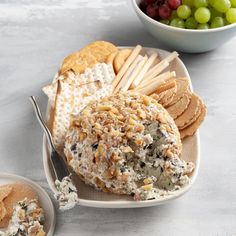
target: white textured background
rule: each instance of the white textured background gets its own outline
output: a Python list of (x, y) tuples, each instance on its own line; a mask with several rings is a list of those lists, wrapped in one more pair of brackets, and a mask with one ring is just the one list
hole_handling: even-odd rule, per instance
[[(39, 1), (33, 0), (0, 0), (0, 171), (18, 174), (29, 178), (37, 182), (51, 194), (46, 181), (43, 169), (41, 148), (42, 144), (42, 132), (34, 116), (32, 107), (28, 100), (28, 96), (33, 94), (38, 98), (41, 108), (45, 110), (47, 100), (39, 88), (50, 82), (64, 56), (76, 50), (91, 41), (101, 39), (111, 41), (118, 45), (134, 45), (138, 43), (143, 45), (167, 49), (147, 33), (137, 18), (128, 0), (70, 0), (66, 1), (46, 0)], [(201, 163), (199, 175), (191, 191), (179, 199), (167, 205), (143, 209), (96, 209), (79, 207), (63, 214), (58, 214), (57, 225), (55, 235), (81, 235), (85, 236), (100, 235), (137, 235), (182, 235), (236, 235), (236, 37), (222, 47), (210, 53), (194, 55), (181, 54), (181, 58), (185, 63), (189, 71), (196, 92), (202, 96), (208, 107), (208, 115), (206, 121), (201, 127)]]

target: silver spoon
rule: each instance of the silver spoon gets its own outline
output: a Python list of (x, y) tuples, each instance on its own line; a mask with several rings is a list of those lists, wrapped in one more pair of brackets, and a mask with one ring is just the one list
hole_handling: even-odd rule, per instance
[(70, 175), (70, 173), (67, 167), (67, 165), (64, 159), (56, 150), (55, 146), (53, 142), (52, 136), (42, 117), (39, 107), (36, 100), (34, 96), (30, 96), (29, 98), (33, 105), (35, 112), (37, 118), (39, 123), (43, 129), (45, 133), (49, 144), (51, 149), (51, 153), (50, 157), (53, 168), (56, 178), (60, 181), (62, 181), (63, 178)]
[(51, 153), (50, 158), (56, 178), (55, 185), (58, 192), (54, 194), (54, 196), (57, 200), (59, 204), (59, 209), (63, 211), (71, 209), (79, 203), (78, 193), (78, 189), (77, 189), (72, 177), (73, 176), (68, 169), (65, 159), (57, 152), (50, 132), (43, 119), (38, 105), (34, 96), (30, 96), (29, 98), (33, 105), (35, 112), (37, 118), (46, 135), (49, 144), (51, 148)]

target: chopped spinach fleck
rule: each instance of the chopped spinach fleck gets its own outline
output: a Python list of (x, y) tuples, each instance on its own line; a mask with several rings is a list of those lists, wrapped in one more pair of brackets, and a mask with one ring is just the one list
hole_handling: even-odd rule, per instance
[(92, 144), (92, 148), (94, 152), (98, 147), (98, 142), (94, 142), (96, 143)]
[(122, 166), (121, 168), (120, 166), (120, 169), (121, 173), (125, 172), (126, 168)]
[(71, 146), (71, 151), (72, 151), (76, 150), (76, 143)]
[(145, 167), (146, 164), (142, 161), (140, 162), (140, 166), (141, 168)]

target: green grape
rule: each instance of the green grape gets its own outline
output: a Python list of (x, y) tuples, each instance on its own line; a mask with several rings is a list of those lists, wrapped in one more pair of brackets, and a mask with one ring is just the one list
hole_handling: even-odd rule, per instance
[(198, 9), (194, 7), (192, 8), (191, 9), (191, 16), (193, 16), (193, 18), (196, 11)]
[(190, 29), (196, 29), (196, 28), (198, 24), (194, 17), (189, 17), (185, 22), (185, 28)]
[(169, 25), (169, 22), (171, 21), (164, 19), (166, 20), (163, 19), (159, 21), (164, 24)]
[(177, 9), (177, 13), (178, 17), (182, 19), (186, 19), (190, 17), (189, 16), (191, 15), (191, 10), (189, 6), (187, 5), (180, 5)]
[(178, 18), (175, 18), (171, 21), (170, 25), (176, 27), (180, 28), (184, 28), (184, 21), (183, 20)]
[(195, 18), (197, 22), (202, 24), (207, 23), (210, 19), (210, 11), (209, 9), (204, 7), (201, 7), (197, 9), (194, 15)]
[(219, 16), (222, 17), (223, 15), (223, 13), (219, 12), (213, 8), (209, 8), (210, 10), (211, 16), (210, 21), (212, 21), (215, 17)]
[(174, 18), (178, 18), (177, 14), (177, 10), (173, 10), (169, 19), (169, 20), (173, 20)]
[(212, 21), (210, 26), (212, 27), (210, 28), (216, 28), (224, 26), (224, 21), (222, 17), (215, 17)]
[(215, 1), (216, 0), (208, 0), (208, 4), (211, 6), (213, 6), (213, 5)]
[(236, 8), (230, 8), (226, 13), (226, 20), (230, 23), (236, 23)]
[[(182, 4), (184, 5), (188, 5), (191, 9), (192, 8), (194, 3), (193, 4), (194, 0), (182, 0)], [(235, 0), (235, 1), (236, 1), (236, 0)]]
[(208, 24), (206, 23), (204, 24), (198, 24), (197, 29), (209, 29), (210, 28)]
[(207, 7), (208, 5), (208, 0), (194, 0), (194, 6), (197, 8), (203, 7)]
[(230, 24), (232, 23), (228, 22), (229, 21), (225, 18), (223, 18), (224, 22), (224, 24), (225, 26)]
[(213, 6), (217, 11), (225, 13), (223, 12), (225, 12), (231, 7), (231, 3), (230, 0), (215, 0), (213, 4)]
[(230, 0), (231, 4), (231, 7), (235, 8), (236, 6), (236, 0)]

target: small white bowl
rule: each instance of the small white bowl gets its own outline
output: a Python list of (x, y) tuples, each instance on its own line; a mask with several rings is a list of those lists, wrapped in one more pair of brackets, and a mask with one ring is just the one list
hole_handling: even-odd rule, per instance
[(221, 27), (212, 29), (200, 30), (195, 30), (178, 28), (163, 24), (153, 19), (148, 16), (139, 8), (139, 4), (142, 0), (131, 0), (134, 9), (137, 15), (141, 21), (150, 33), (160, 41), (164, 43), (173, 49), (184, 52), (193, 53), (199, 53), (209, 51), (217, 48), (232, 38), (236, 35), (236, 23)]
[(53, 236), (54, 234), (54, 230), (56, 222), (55, 210), (52, 202), (46, 191), (36, 183), (24, 177), (12, 174), (2, 173), (0, 173), (0, 185), (11, 184), (17, 182), (22, 182), (30, 186), (38, 196), (40, 204), (44, 211), (45, 216), (45, 220), (44, 229), (46, 231), (46, 235), (49, 236)]

